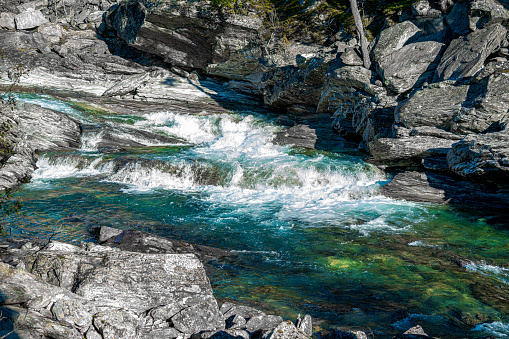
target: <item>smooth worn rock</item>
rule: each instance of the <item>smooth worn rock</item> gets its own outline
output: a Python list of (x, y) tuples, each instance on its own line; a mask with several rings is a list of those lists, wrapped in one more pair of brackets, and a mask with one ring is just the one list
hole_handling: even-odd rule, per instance
[(28, 8), (27, 10), (15, 16), (15, 21), (16, 29), (21, 30), (33, 29), (49, 21), (45, 17), (40, 10), (36, 10), (32, 8)]
[(420, 29), (416, 25), (409, 21), (405, 21), (383, 30), (377, 38), (376, 44), (371, 52), (374, 62), (378, 62), (382, 58), (398, 50), (408, 43), (419, 38), (422, 33)]
[(490, 133), (475, 135), (469, 135), (459, 142), (454, 144), (447, 157), (448, 163), (451, 171), (465, 178), (476, 181), (489, 182), (499, 187), (505, 187), (509, 185), (509, 133), (505, 130), (500, 132)]
[(391, 54), (380, 58), (377, 67), (378, 72), (387, 87), (398, 93), (403, 93), (421, 85), (432, 78), (435, 70), (445, 49), (445, 45), (441, 43), (433, 41), (427, 41), (410, 44), (405, 46)]
[(466, 36), (453, 40), (444, 53), (437, 68), (437, 72), (434, 79), (435, 82), (445, 80), (459, 80), (464, 78), (471, 77), (481, 70), (487, 57), (501, 47), (502, 42), (506, 37), (507, 30), (502, 24), (489, 24), (486, 28), (474, 31)]

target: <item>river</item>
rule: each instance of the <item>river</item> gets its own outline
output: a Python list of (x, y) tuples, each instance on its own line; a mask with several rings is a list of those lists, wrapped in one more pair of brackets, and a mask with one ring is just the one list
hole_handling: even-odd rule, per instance
[[(363, 161), (363, 154), (347, 148), (333, 152), (298, 149), (277, 145), (272, 142), (280, 127), (275, 116), (242, 110), (219, 114), (203, 112), (187, 115), (169, 111), (156, 111), (145, 114), (115, 114), (97, 107), (93, 109), (41, 95), (18, 95), (19, 100), (34, 103), (70, 114), (85, 126), (80, 150), (41, 155), (31, 182), (15, 194), (25, 203), (19, 215), (2, 217), (13, 235), (43, 240), (51, 238), (74, 242), (93, 240), (87, 231), (92, 225), (139, 229), (170, 237), (231, 250), (234, 256), (214, 260), (206, 265), (216, 298), (256, 306), (268, 312), (290, 317), (309, 312), (315, 319), (315, 331), (341, 325), (371, 329), (377, 338), (399, 332), (420, 323), (430, 335), (448, 337), (509, 336), (509, 237), (507, 220), (495, 212), (461, 209), (445, 206), (393, 200), (379, 195), (378, 190), (388, 178), (376, 168)], [(116, 136), (148, 145), (105, 154), (100, 142), (107, 132)], [(132, 131), (146, 131), (181, 140), (170, 144), (146, 138)]]

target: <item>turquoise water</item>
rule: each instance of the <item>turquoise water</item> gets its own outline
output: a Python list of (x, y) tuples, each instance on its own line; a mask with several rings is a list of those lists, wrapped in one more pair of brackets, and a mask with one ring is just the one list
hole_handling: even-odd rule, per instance
[[(315, 319), (315, 332), (335, 326), (352, 326), (373, 331), (378, 338), (398, 332), (420, 323), (430, 335), (448, 337), (509, 336), (509, 240), (507, 219), (496, 212), (459, 210), (449, 207), (392, 200), (379, 195), (378, 188), (388, 181), (382, 172), (361, 160), (361, 155), (352, 150), (337, 153), (298, 150), (272, 144), (273, 135), (280, 129), (271, 118), (248, 112), (233, 112), (219, 115), (201, 114), (186, 116), (168, 112), (155, 112), (142, 116), (120, 116), (77, 103), (74, 107), (49, 97), (20, 95), (21, 99), (65, 112), (86, 124), (116, 128), (118, 138), (132, 139), (147, 146), (121, 153), (101, 154), (98, 146), (104, 136), (104, 128), (85, 129), (80, 151), (42, 154), (32, 181), (16, 193), (25, 204), (20, 215), (2, 219), (11, 226), (13, 234), (42, 239), (53, 238), (71, 241), (93, 241), (87, 230), (91, 226), (102, 225), (126, 229), (133, 228), (231, 250), (234, 255), (207, 263), (207, 270), (217, 298), (251, 305), (289, 318), (309, 312)], [(182, 144), (170, 145), (141, 137), (132, 130), (142, 130), (179, 138)]]

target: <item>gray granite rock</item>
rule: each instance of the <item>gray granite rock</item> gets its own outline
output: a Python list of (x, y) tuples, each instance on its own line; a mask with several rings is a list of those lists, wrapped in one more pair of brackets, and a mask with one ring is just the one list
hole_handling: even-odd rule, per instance
[(315, 130), (306, 125), (297, 125), (277, 133), (273, 141), (275, 144), (292, 146), (293, 147), (300, 147), (310, 149), (315, 149), (317, 138)]
[(27, 10), (15, 16), (15, 21), (16, 29), (21, 30), (26, 30), (35, 28), (49, 21), (45, 17), (40, 10), (36, 10), (32, 8), (28, 8)]
[(141, 73), (143, 74), (134, 75), (130, 76), (112, 86), (112, 87), (106, 90), (102, 95), (110, 97), (113, 96), (120, 96), (128, 94), (134, 92), (138, 88), (142, 86), (150, 80), (150, 73)]
[(250, 318), (246, 325), (246, 330), (251, 333), (259, 331), (263, 331), (272, 330), (278, 326), (283, 320), (280, 316), (270, 315), (259, 315)]
[(340, 58), (342, 62), (346, 65), (353, 66), (363, 66), (363, 61), (361, 55), (361, 54), (358, 48), (348, 48), (345, 52), (341, 54)]
[(389, 88), (398, 93), (403, 93), (420, 86), (425, 82), (433, 78), (434, 71), (438, 65), (442, 54), (445, 49), (445, 44), (433, 41), (427, 41), (409, 44), (390, 54), (380, 58), (377, 66), (377, 70), (384, 82)]
[(471, 77), (481, 70), (487, 57), (501, 47), (502, 42), (506, 37), (507, 30), (502, 24), (490, 24), (483, 29), (477, 30), (463, 37), (453, 40), (444, 53), (437, 68), (437, 72), (434, 79), (435, 82), (445, 80), (459, 80), (465, 78)]
[(286, 321), (281, 323), (273, 330), (271, 335), (270, 335), (269, 339), (301, 339), (310, 338), (306, 334), (297, 328), (291, 321)]
[(419, 37), (422, 33), (420, 29), (416, 25), (409, 21), (405, 21), (383, 30), (378, 37), (375, 45), (371, 53), (372, 53), (373, 61), (378, 62), (382, 58), (400, 49), (406, 44)]

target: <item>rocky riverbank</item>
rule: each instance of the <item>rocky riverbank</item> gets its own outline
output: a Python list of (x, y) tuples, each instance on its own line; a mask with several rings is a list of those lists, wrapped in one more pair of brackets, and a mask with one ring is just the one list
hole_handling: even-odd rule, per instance
[[(53, 241), (38, 245), (29, 242), (18, 246), (0, 245), (0, 271), (0, 315), (0, 336), (13, 332), (5, 338), (128, 338), (190, 338), (196, 339), (221, 338), (258, 338), (279, 339), (296, 338), (304, 339), (312, 336), (313, 329), (311, 316), (299, 317), (296, 322), (284, 321), (280, 316), (267, 314), (254, 308), (226, 302), (219, 306), (213, 294), (201, 260), (209, 260), (230, 254), (227, 251), (165, 238), (134, 230), (124, 231), (107, 227), (90, 230), (95, 234), (98, 244), (82, 242), (79, 246)], [(326, 338), (367, 338), (366, 332), (338, 329), (324, 336)], [(404, 332), (400, 338), (427, 337), (420, 326)]]

